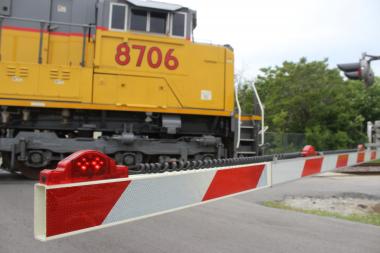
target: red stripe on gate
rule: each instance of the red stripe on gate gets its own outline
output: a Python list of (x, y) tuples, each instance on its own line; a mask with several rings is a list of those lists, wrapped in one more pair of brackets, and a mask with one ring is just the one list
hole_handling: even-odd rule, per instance
[(265, 165), (264, 164), (260, 165), (254, 165), (241, 168), (225, 169), (217, 171), (202, 201), (204, 201), (228, 195), (252, 189), (256, 188), (264, 169)]
[(357, 163), (361, 163), (364, 162), (365, 154), (365, 152), (358, 152), (357, 157)]
[(304, 166), (302, 174), (302, 177), (308, 176), (314, 174), (320, 173), (321, 171), (322, 164), (323, 160), (323, 157), (319, 157), (321, 158), (317, 158), (306, 160)]
[(96, 226), (101, 225), (104, 220), (128, 185), (129, 185), (130, 181), (119, 182), (111, 183), (70, 187), (52, 189), (48, 189), (46, 195), (46, 236), (52, 236), (79, 230)]
[(337, 163), (336, 164), (336, 168), (340, 168), (347, 167), (349, 155), (348, 154), (344, 154), (342, 155), (338, 155)]
[(371, 154), (371, 160), (376, 160), (377, 155), (376, 151), (372, 151)]

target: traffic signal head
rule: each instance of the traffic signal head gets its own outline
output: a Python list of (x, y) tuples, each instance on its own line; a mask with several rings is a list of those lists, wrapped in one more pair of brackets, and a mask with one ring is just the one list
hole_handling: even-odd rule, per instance
[(338, 68), (343, 71), (346, 77), (351, 80), (363, 80), (367, 87), (372, 85), (374, 82), (374, 74), (372, 70), (370, 65), (370, 61), (369, 61), (363, 57), (359, 62), (354, 63), (338, 64)]
[(348, 79), (355, 80), (361, 80), (361, 66), (359, 62), (355, 63), (352, 63), (338, 64), (338, 68), (343, 71), (345, 75)]

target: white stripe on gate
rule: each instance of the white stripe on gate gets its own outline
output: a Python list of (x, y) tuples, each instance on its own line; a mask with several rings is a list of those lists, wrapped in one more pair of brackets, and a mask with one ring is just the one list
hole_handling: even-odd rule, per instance
[(349, 153), (348, 163), (347, 166), (349, 166), (357, 164), (357, 162), (358, 152), (353, 152), (355, 153)]
[(301, 178), (305, 162), (305, 158), (295, 158), (297, 159), (282, 160), (278, 160), (274, 162), (272, 162), (272, 185), (286, 182)]
[(365, 156), (364, 161), (366, 162), (371, 161), (371, 156), (372, 150), (368, 150), (368, 148), (365, 153)]
[(321, 172), (324, 172), (334, 170), (336, 167), (337, 162), (338, 158), (338, 155), (334, 154), (330, 155), (327, 155), (323, 156), (323, 160), (322, 165)]
[(270, 169), (270, 165), (268, 164), (266, 164), (263, 171), (261, 175), (258, 183), (256, 188), (260, 188), (268, 186), (272, 186), (270, 184), (270, 172), (269, 174)]
[(132, 181), (131, 183), (123, 193), (111, 211), (103, 222), (103, 224), (106, 224), (134, 218), (164, 211), (201, 202), (210, 184), (216, 173), (216, 170), (212, 171), (206, 171), (190, 174), (181, 174), (173, 176), (150, 178)]

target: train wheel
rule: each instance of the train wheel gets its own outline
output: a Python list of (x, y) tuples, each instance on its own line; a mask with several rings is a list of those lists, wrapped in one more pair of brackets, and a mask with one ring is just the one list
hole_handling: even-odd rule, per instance
[[(39, 174), (42, 169), (43, 168), (36, 168), (28, 167), (22, 163), (16, 160), (14, 166), (11, 170), (11, 154), (7, 153), (2, 153), (2, 163), (1, 168), (13, 174), (21, 175), (29, 179), (33, 179), (34, 180), (39, 179)], [(48, 169), (54, 169), (56, 165), (52, 165), (47, 168)]]
[(39, 179), (39, 176), (41, 169), (28, 167), (24, 166), (18, 170), (21, 174), (23, 176), (29, 179), (33, 179), (34, 180)]
[(1, 169), (3, 169), (13, 174), (18, 175), (21, 173), (19, 170), (22, 166), (22, 164), (16, 161), (16, 164), (15, 164), (13, 169), (9, 169), (11, 168), (11, 154), (9, 153), (1, 153), (2, 162), (1, 167)]
[(40, 172), (44, 169), (52, 170), (56, 168), (57, 166), (57, 162), (51, 161), (48, 165), (42, 168), (29, 167), (25, 166), (25, 165), (18, 169), (18, 172), (19, 170), (21, 174), (27, 178), (37, 180), (39, 179)]

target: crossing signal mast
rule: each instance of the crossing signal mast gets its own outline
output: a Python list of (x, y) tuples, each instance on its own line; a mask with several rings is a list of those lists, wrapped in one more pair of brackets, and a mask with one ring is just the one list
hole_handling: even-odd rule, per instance
[(340, 70), (343, 71), (346, 77), (351, 80), (361, 80), (365, 83), (366, 87), (372, 86), (375, 80), (374, 77), (374, 73), (372, 69), (371, 68), (371, 62), (376, 60), (380, 60), (380, 56), (369, 55), (363, 52), (362, 57), (359, 61), (360, 62), (339, 64), (337, 65)]

